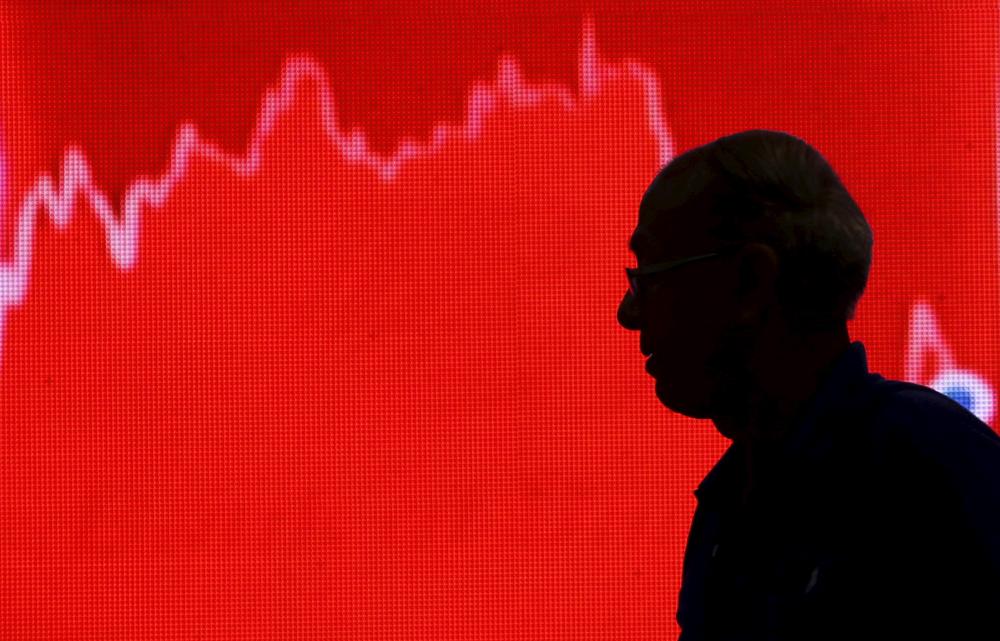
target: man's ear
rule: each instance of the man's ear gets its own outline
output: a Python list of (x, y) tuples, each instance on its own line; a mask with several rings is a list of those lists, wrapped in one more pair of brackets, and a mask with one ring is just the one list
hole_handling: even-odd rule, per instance
[(778, 272), (780, 262), (776, 252), (768, 245), (761, 243), (750, 243), (741, 248), (736, 258), (737, 266), (737, 282), (735, 296), (740, 309), (740, 322), (751, 323), (768, 312), (775, 300)]

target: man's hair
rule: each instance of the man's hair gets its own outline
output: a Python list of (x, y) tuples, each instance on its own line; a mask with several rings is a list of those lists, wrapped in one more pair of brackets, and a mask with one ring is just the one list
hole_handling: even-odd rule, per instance
[(854, 317), (857, 304), (866, 286), (872, 259), (873, 233), (864, 215), (826, 159), (802, 139), (780, 131), (748, 130), (720, 138), (676, 157), (660, 173), (659, 179), (669, 183), (673, 175), (695, 171), (702, 179), (691, 183), (682, 178), (679, 184), (705, 184), (713, 222), (718, 223), (709, 231), (715, 238), (725, 241), (756, 241), (769, 245), (780, 258), (776, 292), (792, 331), (799, 333), (839, 329)]

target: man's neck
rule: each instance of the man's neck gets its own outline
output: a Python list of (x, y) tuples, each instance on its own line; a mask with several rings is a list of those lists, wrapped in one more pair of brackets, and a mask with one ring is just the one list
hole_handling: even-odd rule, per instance
[(785, 341), (780, 348), (759, 350), (751, 370), (754, 374), (745, 414), (746, 423), (736, 437), (754, 442), (765, 444), (782, 440), (793, 427), (851, 342), (845, 328), (838, 331)]
[(759, 380), (763, 386), (756, 391), (756, 400), (750, 403), (744, 424), (733, 439), (744, 443), (747, 463), (748, 480), (746, 491), (750, 491), (754, 483), (755, 471), (759, 481), (760, 474), (772, 468), (778, 449), (802, 418), (802, 414), (813, 399), (839, 359), (850, 344), (846, 330), (801, 340), (790, 350), (761, 367)]

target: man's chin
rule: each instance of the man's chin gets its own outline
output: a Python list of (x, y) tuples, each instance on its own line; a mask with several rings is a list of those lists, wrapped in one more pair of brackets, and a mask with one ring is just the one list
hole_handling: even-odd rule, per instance
[(656, 395), (663, 405), (672, 411), (690, 418), (699, 419), (705, 419), (710, 418), (711, 414), (706, 404), (702, 402), (693, 402), (690, 398), (686, 399), (680, 396), (673, 394), (675, 390), (671, 388), (661, 379), (656, 379)]
[(732, 440), (736, 440), (742, 433), (729, 421), (717, 417), (712, 419), (717, 431), (726, 438)]

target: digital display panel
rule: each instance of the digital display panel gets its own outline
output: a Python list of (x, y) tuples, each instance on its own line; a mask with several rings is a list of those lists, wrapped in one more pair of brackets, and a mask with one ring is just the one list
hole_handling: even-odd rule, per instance
[(412, 639), (671, 638), (695, 487), (729, 444), (710, 423), (674, 414), (658, 402), (635, 335), (616, 323), (640, 198), (660, 167), (685, 150), (738, 130), (783, 130), (809, 141), (829, 160), (865, 214), (876, 235), (871, 276), (849, 333), (865, 343), (871, 371), (936, 388), (995, 428), (998, 379), (997, 24), (994, 4), (976, 2), (817, 1), (572, 3), (355, 3), (304, 2), (120, 3), (14, 2), (0, 8), (0, 249), (0, 637), (15, 639)]

